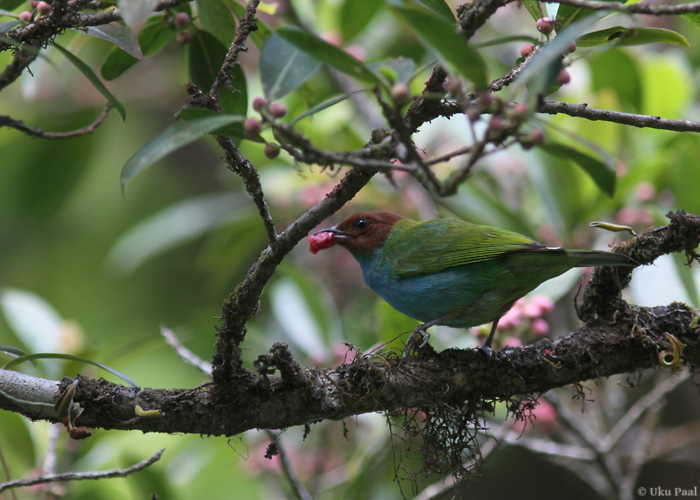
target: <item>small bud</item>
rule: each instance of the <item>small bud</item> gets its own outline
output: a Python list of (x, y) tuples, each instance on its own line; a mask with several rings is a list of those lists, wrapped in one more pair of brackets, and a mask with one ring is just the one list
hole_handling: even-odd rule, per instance
[(577, 45), (575, 41), (572, 41), (569, 45), (567, 51), (568, 49), (568, 53), (572, 53), (576, 51), (577, 47)]
[(530, 141), (533, 145), (540, 145), (544, 144), (545, 138), (545, 131), (541, 128), (537, 127), (530, 132), (528, 137)]
[(536, 25), (536, 29), (543, 34), (548, 35), (553, 31), (554, 27), (554, 21), (548, 17), (544, 17), (537, 20)]
[(19, 19), (25, 23), (27, 23), (31, 22), (32, 18), (32, 13), (28, 11), (24, 11), (19, 14)]
[(39, 2), (39, 0), (30, 0), (30, 5), (33, 9), (37, 8), (37, 6)]
[(549, 333), (550, 328), (548, 322), (541, 318), (537, 318), (532, 321), (531, 327), (530, 325), (530, 330), (534, 335), (539, 336), (543, 336)]
[(490, 120), (489, 129), (493, 131), (499, 131), (503, 130), (504, 126), (504, 121), (502, 117), (498, 115), (493, 115)]
[(257, 137), (260, 133), (262, 127), (261, 122), (257, 119), (252, 117), (245, 120), (244, 125), (244, 131), (245, 137), (250, 138), (248, 139)]
[(37, 12), (41, 15), (46, 15), (51, 12), (52, 8), (52, 6), (43, 0), (38, 2), (37, 7)]
[(278, 156), (280, 151), (280, 145), (274, 142), (270, 142), (266, 144), (264, 148), (264, 152), (265, 156), (269, 159), (274, 159)]
[(185, 30), (179, 33), (178, 33), (176, 37), (176, 41), (181, 44), (184, 45), (188, 44), (191, 40), (192, 36), (190, 31), (189, 30)]
[(253, 99), (252, 105), (253, 109), (258, 112), (267, 107), (268, 103), (268, 101), (263, 97), (257, 97)]
[(190, 17), (187, 13), (183, 12), (179, 12), (176, 16), (174, 20), (174, 24), (177, 29), (182, 29), (186, 27), (190, 22)]
[(268, 108), (269, 113), (275, 118), (281, 118), (286, 115), (288, 110), (286, 104), (279, 102), (272, 102)]
[(535, 49), (535, 45), (531, 44), (527, 44), (523, 46), (522, 47), (520, 51), (521, 57), (525, 58), (529, 56), (533, 51)]
[(400, 105), (406, 102), (410, 95), (408, 87), (405, 83), (396, 83), (391, 87), (390, 94), (392, 99), (395, 103)]
[(529, 110), (527, 104), (526, 104), (522, 102), (517, 102), (511, 107), (511, 111), (514, 116), (520, 117), (525, 116), (528, 114)]
[(559, 85), (564, 85), (570, 82), (571, 78), (569, 73), (566, 69), (561, 69), (556, 78), (557, 83), (561, 84)]

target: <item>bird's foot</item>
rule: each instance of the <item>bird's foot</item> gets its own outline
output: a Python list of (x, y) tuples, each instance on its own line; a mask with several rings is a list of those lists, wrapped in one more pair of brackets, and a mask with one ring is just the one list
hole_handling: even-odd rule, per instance
[(477, 351), (483, 354), (488, 358), (492, 358), (493, 354), (491, 347), (484, 345), (484, 346), (476, 348)]
[(407, 340), (406, 345), (404, 351), (404, 357), (408, 357), (412, 351), (418, 352), (421, 349), (426, 345), (431, 335), (423, 328), (423, 325), (421, 325), (413, 330)]

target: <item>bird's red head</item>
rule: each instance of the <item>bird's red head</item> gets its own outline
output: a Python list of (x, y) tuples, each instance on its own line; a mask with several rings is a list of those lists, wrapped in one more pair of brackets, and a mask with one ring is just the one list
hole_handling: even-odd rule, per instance
[(320, 231), (308, 237), (311, 252), (316, 253), (320, 250), (331, 247), (337, 243), (346, 248), (352, 253), (370, 251), (383, 245), (395, 223), (404, 218), (399, 215), (387, 212), (360, 212), (349, 217), (337, 225)]

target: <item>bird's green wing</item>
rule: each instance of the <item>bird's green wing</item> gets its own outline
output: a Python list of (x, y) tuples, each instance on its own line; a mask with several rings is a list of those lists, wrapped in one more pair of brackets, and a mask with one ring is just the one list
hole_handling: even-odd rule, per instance
[(384, 254), (392, 267), (399, 276), (438, 272), (448, 268), (489, 260), (511, 252), (544, 247), (533, 240), (517, 233), (489, 226), (477, 225), (454, 219), (447, 219), (419, 222), (408, 219), (401, 219), (394, 227), (384, 246)]

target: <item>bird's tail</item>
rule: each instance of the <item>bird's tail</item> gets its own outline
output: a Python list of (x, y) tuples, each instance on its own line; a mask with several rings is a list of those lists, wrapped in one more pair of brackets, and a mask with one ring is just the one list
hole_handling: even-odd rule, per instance
[(568, 250), (566, 254), (583, 259), (577, 265), (577, 267), (600, 266), (621, 266), (634, 267), (640, 264), (627, 256), (622, 254), (603, 251), (589, 250)]

